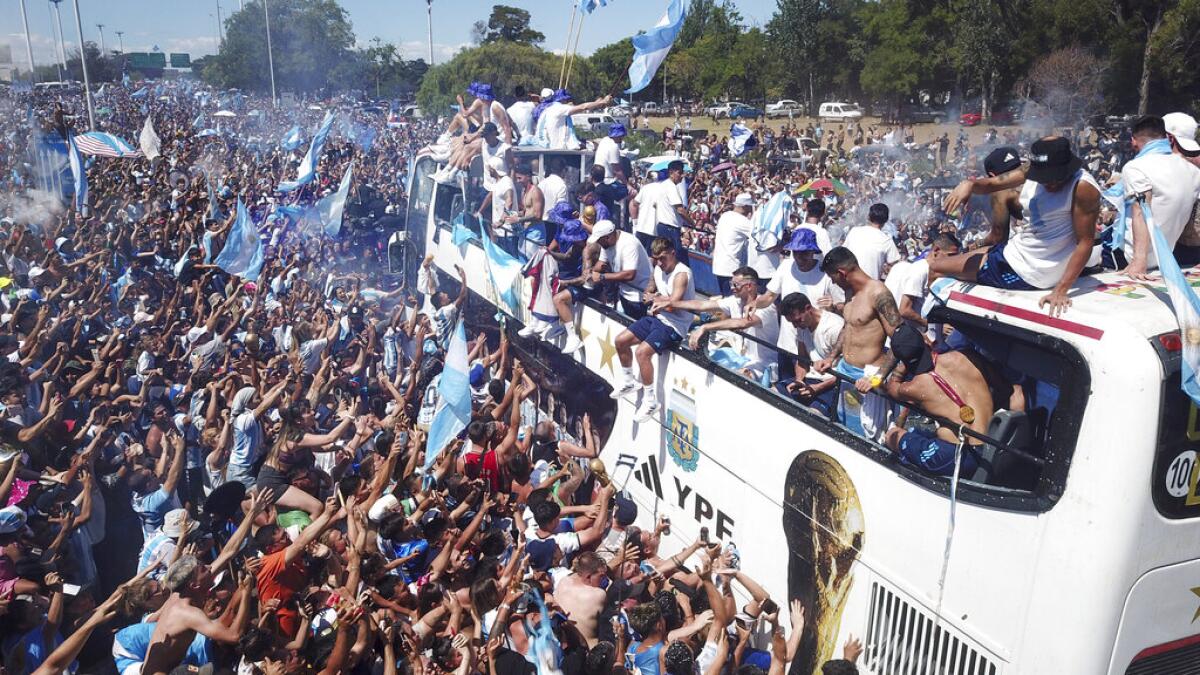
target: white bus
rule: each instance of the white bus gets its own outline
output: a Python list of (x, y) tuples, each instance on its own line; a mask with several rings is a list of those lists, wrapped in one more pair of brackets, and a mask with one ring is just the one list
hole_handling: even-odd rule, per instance
[[(952, 482), (901, 464), (889, 450), (856, 435), (824, 414), (784, 398), (682, 346), (658, 358), (657, 366), (661, 421), (636, 424), (632, 404), (619, 401), (601, 456), (613, 480), (635, 497), (647, 526), (655, 514), (670, 515), (677, 545), (692, 542), (703, 525), (720, 540), (737, 542), (746, 571), (762, 582), (781, 606), (798, 597), (806, 607), (805, 637), (792, 674), (814, 673), (853, 634), (867, 646), (860, 667), (871, 673), (1171, 675), (1200, 672), (1200, 464), (1200, 412), (1180, 390), (1180, 332), (1161, 288), (1105, 274), (1080, 279), (1065, 317), (1052, 318), (1037, 307), (1038, 294), (957, 284), (935, 317), (957, 328), (1025, 390), (1027, 414), (999, 414), (992, 425), (987, 468), (959, 479), (953, 535), (950, 531)], [(408, 239), (453, 280), (455, 264), (466, 268), (473, 302), (498, 303), (479, 242), (454, 245), (451, 222), (478, 197), (455, 187), (435, 185), (427, 177), (436, 167), (426, 158), (413, 170)], [(578, 311), (585, 346), (570, 364), (582, 376), (611, 382), (618, 368), (613, 341), (630, 320), (611, 307), (590, 299)], [(550, 153), (523, 152), (520, 158), (540, 168)], [(564, 157), (582, 172), (591, 157), (568, 152)]]

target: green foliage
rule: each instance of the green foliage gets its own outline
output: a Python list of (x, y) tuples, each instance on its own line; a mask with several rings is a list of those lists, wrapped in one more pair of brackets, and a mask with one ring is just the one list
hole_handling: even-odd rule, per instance
[[(102, 57), (97, 45), (92, 42), (85, 42), (85, 51), (87, 58), (89, 80), (94, 85), (100, 83), (117, 81), (121, 80), (122, 66), (122, 59), (118, 56), (107, 55)], [(66, 70), (62, 72), (62, 77), (67, 80), (83, 81), (82, 65), (78, 49), (67, 54)], [(35, 68), (36, 80), (40, 82), (59, 80), (59, 69), (53, 65), (42, 65)]]
[(530, 24), (531, 16), (529, 11), (504, 5), (494, 5), (492, 11), (486, 24), (477, 21), (473, 28), (476, 44), (488, 44), (501, 41), (532, 45), (539, 45), (546, 39), (544, 34), (531, 28)]
[[(465, 93), (468, 86), (473, 80), (491, 84), (498, 98), (511, 96), (514, 86), (521, 85), (533, 92), (545, 87), (555, 88), (558, 84), (563, 58), (534, 46), (500, 41), (463, 50), (448, 62), (436, 66), (428, 70), (417, 93), (417, 104), (431, 115), (447, 114), (457, 95), (470, 99)], [(576, 100), (582, 102), (598, 97), (603, 86), (586, 58), (576, 57), (568, 86)]]

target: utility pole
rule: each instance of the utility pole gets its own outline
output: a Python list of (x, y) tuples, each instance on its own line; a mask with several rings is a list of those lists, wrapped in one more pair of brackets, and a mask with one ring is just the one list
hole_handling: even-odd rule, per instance
[(218, 50), (223, 40), (223, 23), (221, 13), (221, 7), (220, 0), (216, 0), (217, 27), (218, 35)]
[(98, 28), (100, 41), (100, 53), (103, 57), (106, 53), (106, 47), (103, 29), (104, 29), (104, 24), (99, 23), (95, 25)]
[(64, 69), (66, 68), (65, 49), (65, 39), (63, 33), (61, 21), (61, 15), (59, 5), (63, 0), (48, 0), (52, 3), (54, 16), (57, 27), (57, 31), (59, 47), (59, 59), (61, 64)]
[(119, 43), (119, 49), (121, 54), (124, 54), (123, 37), (124, 31), (114, 31), (118, 37)]
[(52, 11), (49, 16), (50, 20), (50, 33), (55, 51), (54, 58), (57, 76), (57, 81), (63, 81), (63, 72), (61, 55), (62, 53), (62, 47), (60, 39), (56, 36), (54, 28), (54, 17)]
[(35, 73), (35, 69), (27, 17), (25, 0), (20, 0), (20, 5), (22, 21), (24, 29), (28, 62), (30, 71), (29, 77), (31, 83), (36, 81)]
[(267, 46), (271, 88), (272, 100), (272, 104), (273, 108), (277, 107), (277, 102), (275, 78), (273, 63), (273, 55), (271, 41), (270, 23), (268, 5), (268, 0), (263, 0), (264, 14), (266, 28)]
[(427, 4), (428, 26), (428, 40), (429, 60), (428, 62), (430, 67), (434, 66), (433, 51), (432, 22), (432, 4), (433, 0), (426, 0)]
[(73, 0), (74, 10), (80, 47), (81, 64), (84, 81), (85, 95), (88, 113), (89, 123), (89, 129), (95, 129), (92, 93), (90, 90), (90, 81), (88, 68), (86, 58), (86, 53), (82, 31), (82, 26), (79, 8), (79, 0)]

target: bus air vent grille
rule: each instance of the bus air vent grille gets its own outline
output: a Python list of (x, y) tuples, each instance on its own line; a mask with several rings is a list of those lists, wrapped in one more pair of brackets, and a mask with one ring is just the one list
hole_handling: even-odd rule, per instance
[(1148, 650), (1153, 655), (1135, 657), (1134, 662), (1125, 670), (1125, 675), (1200, 675), (1200, 641), (1191, 641), (1191, 643), (1168, 651)]
[(871, 588), (869, 619), (865, 644), (867, 661), (873, 672), (890, 675), (997, 675), (1002, 672), (993, 658), (982, 648), (945, 622), (936, 623), (933, 616), (894, 590), (873, 581)]

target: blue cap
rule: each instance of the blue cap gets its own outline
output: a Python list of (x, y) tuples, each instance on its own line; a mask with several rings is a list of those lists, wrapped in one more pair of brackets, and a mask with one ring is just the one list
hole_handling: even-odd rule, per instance
[(558, 547), (556, 542), (552, 539), (546, 539), (544, 540), (535, 538), (528, 541), (526, 545), (526, 551), (529, 556), (530, 566), (533, 570), (544, 571), (549, 569), (553, 563), (554, 554)]
[(25, 527), (27, 519), (26, 514), (22, 509), (16, 506), (10, 506), (0, 510), (0, 534), (10, 534), (21, 531)]
[(573, 100), (573, 98), (569, 91), (564, 88), (555, 91), (553, 98), (555, 102), (563, 102)]
[(560, 225), (568, 221), (573, 219), (574, 213), (574, 208), (569, 201), (563, 200), (556, 203), (549, 212), (547, 219)]
[(484, 367), (481, 363), (477, 363), (470, 367), (469, 378), (470, 386), (474, 388), (478, 388), (484, 385), (486, 381), (486, 372)]
[(477, 82), (473, 82), (468, 88), (468, 91), (477, 97), (477, 98), (489, 101), (494, 100), (494, 96), (492, 86), (489, 84)]
[(432, 355), (437, 353), (438, 349), (436, 341), (431, 338), (426, 338), (423, 344), (423, 353), (426, 355)]
[(814, 231), (810, 229), (802, 227), (794, 231), (791, 237), (785, 246), (785, 250), (797, 252), (804, 252), (808, 251), (821, 253)]
[(627, 131), (624, 125), (620, 123), (615, 123), (610, 126), (608, 134), (609, 138), (615, 138), (622, 137), (627, 135)]

